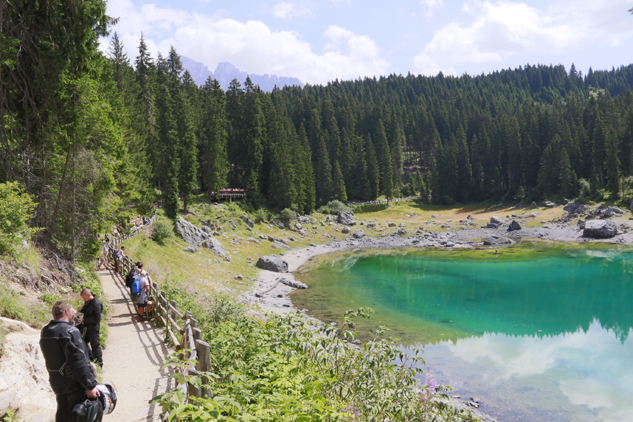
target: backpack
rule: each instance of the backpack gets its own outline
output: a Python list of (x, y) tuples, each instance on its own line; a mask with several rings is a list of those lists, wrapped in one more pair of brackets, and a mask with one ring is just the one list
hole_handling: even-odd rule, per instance
[(132, 268), (127, 275), (125, 279), (125, 281), (126, 287), (130, 288), (131, 287), (134, 280), (135, 269), (133, 268)]
[(134, 280), (131, 286), (131, 292), (132, 294), (136, 294), (140, 293), (140, 280), (137, 278), (138, 279)]

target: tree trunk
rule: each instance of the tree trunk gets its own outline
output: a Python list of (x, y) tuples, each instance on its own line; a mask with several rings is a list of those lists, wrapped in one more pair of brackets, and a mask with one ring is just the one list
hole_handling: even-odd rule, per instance
[(64, 184), (69, 162), (69, 160), (71, 153), (71, 149), (72, 145), (69, 143), (64, 170), (60, 184), (59, 191), (57, 196), (56, 203), (51, 221), (51, 226), (48, 235), (50, 240), (55, 232), (55, 228), (59, 206)]
[(75, 153), (76, 148), (73, 148), (72, 159), (72, 201), (71, 224), (71, 256), (73, 281), (74, 281), (75, 267), (75, 213), (76, 207), (75, 196), (76, 192), (75, 173)]

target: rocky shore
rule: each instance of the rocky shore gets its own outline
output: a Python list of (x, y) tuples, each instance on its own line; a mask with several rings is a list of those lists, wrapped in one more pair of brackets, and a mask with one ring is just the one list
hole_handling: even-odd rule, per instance
[[(240, 301), (246, 304), (257, 305), (267, 312), (282, 313), (295, 310), (289, 295), (296, 288), (309, 288), (295, 280), (293, 273), (310, 260), (319, 255), (347, 250), (387, 249), (411, 247), (422, 248), (467, 249), (494, 249), (521, 242), (523, 239), (577, 243), (595, 242), (619, 244), (633, 244), (633, 233), (629, 233), (629, 227), (624, 222), (625, 211), (618, 209), (619, 212), (609, 215), (603, 219), (595, 219), (593, 214), (584, 214), (585, 220), (578, 219), (572, 212), (561, 218), (540, 222), (541, 226), (534, 228), (524, 228), (520, 222), (536, 216), (516, 216), (504, 219), (492, 216), (488, 222), (476, 222), (474, 218), (462, 221), (480, 227), (468, 229), (464, 227), (457, 230), (439, 231), (427, 228), (429, 225), (421, 225), (407, 231), (404, 224), (397, 226), (391, 223), (386, 226), (393, 229), (389, 232), (372, 233), (373, 237), (365, 234), (379, 228), (370, 222), (355, 227), (351, 224), (342, 225), (342, 233), (350, 235), (346, 238), (295, 250), (285, 251), (269, 257), (278, 261), (278, 266), (271, 265), (267, 256), (257, 279), (253, 290), (241, 296)], [(475, 416), (486, 422), (496, 421), (496, 419), (479, 411), (479, 404), (476, 398), (465, 399), (455, 396), (450, 399), (450, 404), (455, 407), (472, 411)], [(617, 217), (615, 221), (610, 217)]]

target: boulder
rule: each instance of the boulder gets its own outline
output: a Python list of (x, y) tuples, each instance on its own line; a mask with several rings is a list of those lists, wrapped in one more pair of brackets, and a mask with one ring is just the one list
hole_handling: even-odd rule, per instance
[(490, 223), (497, 225), (500, 225), (504, 223), (504, 221), (500, 218), (496, 216), (492, 216), (491, 218), (490, 216)]
[(601, 239), (614, 237), (617, 233), (617, 228), (616, 224), (610, 221), (598, 220), (590, 220), (585, 222), (585, 226), (583, 232), (583, 236), (586, 237)]
[(254, 223), (252, 219), (251, 219), (247, 216), (242, 216), (242, 220), (249, 228), (253, 228), (254, 227)]
[(343, 224), (347, 226), (351, 226), (356, 224), (353, 213), (349, 211), (343, 211), (338, 214), (337, 222)]
[(350, 228), (348, 226), (344, 226), (346, 227), (343, 227), (342, 232), (343, 233), (345, 234), (350, 233)]
[(184, 249), (184, 251), (189, 252), (195, 253), (198, 252), (197, 246), (195, 245), (190, 245), (190, 246)]
[(273, 220), (272, 223), (275, 226), (280, 229), (286, 229), (286, 225), (283, 223), (277, 220)]
[(468, 220), (475, 220), (476, 218), (472, 215), (469, 214), (467, 217)]
[(357, 231), (352, 234), (354, 238), (355, 238), (359, 239), (364, 237), (365, 235), (365, 234), (363, 230), (358, 230), (360, 231)]
[(183, 218), (181, 216), (177, 221), (175, 226), (177, 234), (187, 243), (191, 245), (195, 245), (202, 241), (207, 239), (209, 236), (205, 231), (197, 227)]
[(367, 223), (366, 226), (368, 228), (376, 228), (376, 224), (374, 223)]
[(256, 264), (257, 267), (265, 270), (282, 273), (288, 273), (288, 264), (286, 261), (275, 255), (267, 255), (259, 258)]
[(297, 230), (301, 230), (303, 227), (301, 223), (299, 222), (295, 222), (295, 229)]
[(521, 230), (522, 228), (521, 224), (518, 221), (514, 220), (513, 219), (508, 228), (508, 231), (512, 231)]
[(392, 222), (388, 222), (388, 227), (396, 227), (396, 223)]
[(493, 235), (493, 236), (486, 237), (483, 241), (484, 246), (485, 245), (495, 245), (508, 244), (512, 244), (513, 242), (512, 240), (504, 237), (500, 236)]
[(532, 201), (531, 206), (530, 204), (531, 209), (536, 209), (537, 207), (537, 205), (535, 201)]
[(308, 289), (308, 286), (304, 283), (299, 281), (286, 278), (281, 278), (279, 281), (283, 284), (296, 289)]
[(230, 218), (229, 223), (231, 226), (232, 230), (236, 230), (237, 228), (237, 226), (235, 222), (231, 219)]
[(196, 246), (200, 247), (204, 247), (211, 250), (212, 252), (221, 257), (224, 257), (226, 254), (225, 250), (221, 243), (218, 240), (211, 236), (209, 238), (201, 242)]
[(537, 215), (536, 214), (532, 212), (532, 213), (529, 214), (528, 217), (533, 218), (537, 218)]
[(400, 229), (395, 233), (399, 236), (405, 236), (407, 233), (406, 229), (402, 228)]
[(549, 201), (544, 201), (543, 204), (545, 207), (550, 208), (556, 207), (557, 205), (556, 203)]
[(440, 214), (434, 214), (430, 217), (435, 218), (441, 217), (440, 216)]
[(406, 224), (403, 222), (402, 222), (397, 226), (400, 227), (406, 227)]
[(222, 257), (225, 256), (225, 250), (221, 243), (211, 235), (203, 230), (197, 227), (180, 216), (176, 223), (176, 233), (186, 242), (191, 245), (194, 245), (198, 247), (205, 247), (212, 250), (216, 254)]
[(576, 213), (576, 211), (583, 203), (577, 200), (566, 204), (563, 208), (564, 210), (569, 212), (571, 214)]

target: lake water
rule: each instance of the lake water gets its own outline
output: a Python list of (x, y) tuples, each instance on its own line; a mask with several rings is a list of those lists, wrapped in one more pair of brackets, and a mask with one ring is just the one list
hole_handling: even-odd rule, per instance
[(311, 287), (292, 295), (297, 308), (308, 308), (310, 314), (326, 322), (339, 321), (345, 310), (369, 305), (375, 312), (369, 321), (359, 321), (359, 334), (366, 340), (379, 325), (390, 327), (389, 333), (404, 349), (423, 348), (428, 373), (439, 382), (454, 387), (454, 394), (483, 400), (482, 410), (504, 421), (633, 421), (633, 253), (627, 248), (593, 246), (572, 248), (546, 244), (525, 243), (518, 247), (490, 251), (428, 251), (410, 250), (346, 252), (319, 257), (296, 276)]

